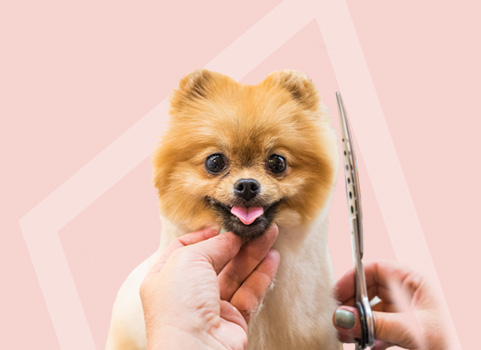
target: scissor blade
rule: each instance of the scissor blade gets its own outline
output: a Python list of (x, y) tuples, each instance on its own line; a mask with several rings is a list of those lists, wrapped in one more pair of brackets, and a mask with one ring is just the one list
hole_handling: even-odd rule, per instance
[(351, 136), (348, 120), (340, 92), (336, 92), (336, 96), (339, 110), (342, 136), (342, 143), (344, 156), (346, 187), (346, 192), (350, 216), (352, 223), (355, 227), (353, 229), (355, 236), (355, 247), (361, 258), (363, 255), (363, 243), (362, 214), (360, 193), (356, 159)]

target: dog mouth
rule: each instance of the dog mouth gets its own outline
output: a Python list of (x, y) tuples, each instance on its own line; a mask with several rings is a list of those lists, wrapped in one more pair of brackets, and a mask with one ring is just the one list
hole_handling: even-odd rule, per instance
[(230, 209), (231, 214), (235, 215), (244, 225), (250, 225), (262, 215), (264, 214), (264, 208), (262, 207), (250, 207), (234, 206)]
[(211, 206), (215, 209), (222, 219), (222, 223), (225, 229), (231, 231), (247, 240), (253, 239), (260, 236), (268, 229), (274, 218), (281, 200), (265, 205), (258, 203), (253, 203), (250, 205), (246, 203), (230, 205), (222, 203), (210, 197), (206, 197), (206, 199)]

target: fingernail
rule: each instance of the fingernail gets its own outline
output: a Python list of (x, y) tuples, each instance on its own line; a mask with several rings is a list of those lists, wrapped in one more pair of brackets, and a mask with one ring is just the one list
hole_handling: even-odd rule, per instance
[(347, 310), (341, 309), (337, 309), (335, 313), (335, 322), (336, 326), (347, 329), (350, 329), (354, 327), (355, 323), (355, 315), (351, 312)]

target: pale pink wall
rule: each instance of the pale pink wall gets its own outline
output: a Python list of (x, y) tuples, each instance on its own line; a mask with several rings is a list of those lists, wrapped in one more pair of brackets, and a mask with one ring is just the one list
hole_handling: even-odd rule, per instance
[[(118, 138), (165, 98), (183, 75), (210, 62), (228, 45), (244, 45), (235, 40), (257, 23), (264, 36), (280, 42), (251, 68), (242, 66), (266, 46), (262, 35), (252, 37), (254, 52), (246, 50), (229, 60), (225, 74), (239, 76), (245, 83), (257, 83), (272, 70), (290, 68), (303, 70), (315, 81), (338, 126), (334, 94), (340, 85), (314, 13), (311, 20), (305, 13), (310, 1), (300, 1), (288, 11), (280, 1), (246, 1), (234, 3), (219, 1), (140, 2), (130, 3), (86, 1), (73, 4), (57, 1), (20, 1), (0, 4), (0, 133), (2, 168), (0, 187), (1, 242), (0, 247), (2, 286), (0, 293), (2, 348), (21, 349), (57, 349), (60, 344), (39, 284), (19, 222), (68, 180), (78, 176), (79, 170)], [(475, 1), (410, 1), (397, 2), (348, 0), (347, 5), (422, 228), (425, 240), (462, 346), (467, 349), (476, 347), (480, 309), (476, 301), (479, 293), (478, 252), (480, 228), (475, 223), (481, 195), (479, 155), (475, 152), (481, 145), (476, 133), (480, 128), (478, 102), (481, 77), (479, 39), (481, 25), (477, 17), (481, 9)], [(115, 292), (128, 272), (158, 245), (160, 227), (149, 159), (142, 156), (126, 173), (106, 187), (57, 232), (94, 342), (99, 349), (103, 347)], [(366, 259), (396, 259), (396, 254), (364, 162), (368, 155), (358, 152), (364, 208), (366, 237)], [(352, 266), (342, 172), (332, 205), (330, 245), (337, 277)], [(86, 177), (86, 181), (68, 196), (65, 206), (75, 203), (98, 179)], [(349, 101), (345, 100), (350, 118), (361, 118), (370, 111), (349, 110)], [(284, 30), (297, 18), (307, 21), (287, 35)], [(280, 13), (267, 28), (261, 27), (269, 13)], [(51, 218), (43, 217), (43, 224), (58, 220), (54, 211)], [(115, 155), (119, 165), (129, 151)], [(132, 152), (141, 154), (139, 145), (131, 143)], [(158, 120), (158, 135), (164, 128), (164, 119)], [(330, 11), (327, 0), (320, 8)], [(106, 173), (107, 180), (116, 176)]]

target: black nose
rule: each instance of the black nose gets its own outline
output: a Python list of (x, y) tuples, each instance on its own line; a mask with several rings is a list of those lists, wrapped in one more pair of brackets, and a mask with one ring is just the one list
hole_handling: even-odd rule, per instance
[(254, 179), (239, 179), (234, 185), (234, 194), (246, 200), (249, 200), (255, 197), (260, 191), (260, 186), (259, 182)]

